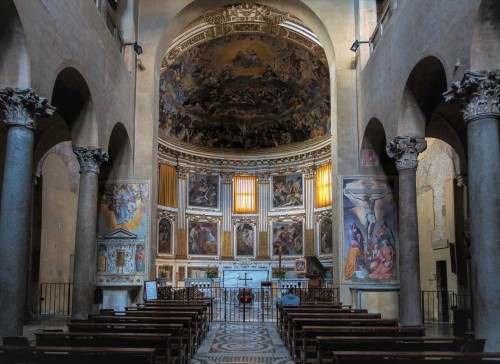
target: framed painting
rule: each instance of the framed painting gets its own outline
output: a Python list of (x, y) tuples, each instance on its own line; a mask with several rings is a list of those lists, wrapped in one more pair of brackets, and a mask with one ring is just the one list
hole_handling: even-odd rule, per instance
[(212, 175), (196, 173), (189, 173), (188, 178), (188, 207), (219, 209), (219, 188), (220, 190), (219, 181), (219, 175)]
[(219, 221), (212, 221), (188, 218), (188, 233), (187, 237), (188, 251), (188, 256), (211, 257), (217, 257), (219, 250), (220, 234)]
[(322, 215), (317, 218), (317, 240), (318, 252), (320, 256), (331, 256), (333, 253), (332, 225), (333, 223), (331, 215)]
[(298, 275), (302, 275), (307, 273), (307, 262), (305, 259), (301, 258), (297, 259), (295, 259), (294, 264), (294, 270)]
[(303, 207), (303, 192), (302, 173), (293, 173), (295, 174), (279, 175), (273, 175), (271, 180), (272, 190), (272, 196), (271, 207), (275, 209), (295, 207)]
[(234, 250), (237, 257), (251, 257), (255, 256), (256, 242), (256, 224), (249, 221), (239, 221), (234, 223)]
[(281, 256), (302, 256), (304, 251), (303, 244), (304, 240), (303, 219), (298, 220), (272, 220), (270, 223), (271, 245), (271, 253), (273, 257), (278, 257), (281, 253)]
[(394, 179), (371, 177), (344, 177), (342, 181), (343, 224), (343, 232), (342, 255), (343, 264), (342, 281), (348, 284), (398, 284), (398, 268), (397, 253), (398, 249), (397, 234), (397, 213), (395, 201), (395, 188)]
[(161, 278), (166, 280), (168, 282), (172, 282), (173, 278), (173, 266), (169, 265), (163, 265), (163, 264), (157, 266), (157, 278)]
[(169, 219), (165, 217), (161, 217), (158, 222), (158, 234), (157, 255), (171, 255), (173, 254), (174, 228), (173, 222)]
[(372, 149), (363, 149), (362, 154), (362, 166), (365, 167), (374, 166), (378, 166), (379, 164), (379, 157), (376, 151)]

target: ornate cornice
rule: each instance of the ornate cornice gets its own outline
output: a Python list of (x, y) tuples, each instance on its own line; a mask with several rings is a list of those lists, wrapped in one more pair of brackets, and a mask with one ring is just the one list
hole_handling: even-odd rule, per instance
[(242, 218), (233, 218), (232, 223), (233, 221), (233, 226), (235, 226), (241, 223), (247, 223), (251, 225), (255, 228), (256, 228), (258, 222), (258, 218), (249, 218), (246, 217)]
[(233, 178), (235, 174), (230, 172), (221, 172), (220, 177), (221, 175), (221, 183), (224, 184), (232, 184), (233, 182)]
[(0, 91), (0, 109), (3, 110), (5, 117), (4, 121), (7, 127), (13, 126), (24, 127), (31, 130), (36, 130), (36, 119), (38, 118), (51, 116), (56, 111), (55, 107), (51, 106), (45, 98), (39, 96), (31, 89), (20, 89), (6, 88)]
[(206, 13), (188, 25), (179, 36), (175, 38), (163, 59), (162, 68), (168, 67), (182, 54), (196, 45), (230, 34), (243, 34), (256, 33), (272, 35), (285, 38), (300, 45), (315, 55), (327, 64), (326, 55), (317, 37), (297, 18), (277, 9), (258, 4), (244, 3), (220, 8)]
[(99, 148), (92, 147), (88, 148), (75, 147), (73, 150), (76, 155), (80, 165), (80, 173), (92, 173), (99, 174), (101, 165), (109, 160), (109, 157), (107, 153)]
[(177, 212), (169, 211), (161, 209), (157, 209), (157, 218), (158, 222), (161, 218), (167, 218), (172, 221), (170, 222), (175, 222), (177, 217)]
[(257, 180), (258, 184), (268, 184), (270, 180), (270, 173), (257, 173), (256, 176), (257, 176)]
[(456, 82), (452, 84), (450, 89), (443, 94), (445, 102), (457, 104), (463, 114), (464, 119), (468, 122), (472, 121), (477, 118), (488, 117), (500, 118), (499, 104), (500, 92), (500, 74), (495, 71), (488, 71), (478, 70), (476, 71), (466, 71), (461, 82)]
[(399, 136), (386, 146), (388, 156), (396, 160), (396, 166), (398, 171), (409, 169), (417, 169), (418, 165), (418, 155), (427, 148), (427, 143), (425, 139), (421, 137)]
[(215, 222), (219, 222), (221, 221), (221, 217), (217, 216), (206, 215), (202, 214), (204, 215), (186, 215), (187, 219), (192, 220), (190, 221), (204, 222), (202, 221)]

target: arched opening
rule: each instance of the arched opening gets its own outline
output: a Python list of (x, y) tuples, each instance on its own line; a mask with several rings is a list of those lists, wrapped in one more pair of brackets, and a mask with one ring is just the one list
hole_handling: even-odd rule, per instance
[[(66, 284), (71, 283), (73, 274), (72, 259), (74, 252), (80, 166), (72, 148), (76, 146), (96, 146), (98, 142), (96, 123), (91, 94), (86, 82), (75, 68), (66, 68), (59, 73), (54, 86), (51, 104), (56, 107), (56, 113), (50, 118), (40, 120), (35, 133), (34, 165), (37, 182), (33, 188), (32, 217), (32, 256), (29, 305), (37, 307), (38, 303), (40, 284), (51, 283), (58, 284), (50, 287), (50, 289), (62, 289), (66, 291), (53, 294), (71, 295)], [(42, 296), (51, 294), (43, 290)], [(60, 307), (51, 309), (64, 309)]]
[(383, 174), (388, 176), (392, 176), (397, 174), (394, 162), (387, 154), (386, 149), (387, 142), (384, 128), (381, 122), (378, 119), (374, 118), (370, 120), (365, 129), (361, 145), (360, 159), (360, 164), (363, 174)]
[(117, 123), (114, 127), (111, 134), (108, 146), (108, 153), (110, 157), (110, 163), (103, 164), (99, 176), (100, 181), (126, 179), (132, 176), (133, 168), (132, 159), (133, 157), (129, 137), (125, 127), (122, 123)]

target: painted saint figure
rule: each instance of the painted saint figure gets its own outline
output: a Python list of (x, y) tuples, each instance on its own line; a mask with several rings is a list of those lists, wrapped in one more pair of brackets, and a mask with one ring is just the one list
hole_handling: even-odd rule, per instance
[(104, 244), (100, 244), (99, 249), (100, 247), (97, 258), (97, 272), (106, 272), (107, 251), (106, 247)]
[(387, 239), (382, 239), (382, 248), (380, 249), (379, 260), (379, 264), (375, 271), (368, 276), (371, 278), (381, 279), (388, 278), (392, 278), (392, 272), (394, 268), (395, 264), (396, 254), (394, 249)]
[(136, 268), (136, 272), (145, 272), (145, 256), (142, 244), (138, 244), (136, 248), (135, 258)]

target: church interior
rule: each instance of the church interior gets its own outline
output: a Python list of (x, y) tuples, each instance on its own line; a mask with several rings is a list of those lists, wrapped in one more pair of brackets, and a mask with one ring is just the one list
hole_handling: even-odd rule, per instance
[[(236, 288), (237, 309), (259, 303), (262, 296), (244, 292), (272, 292), (267, 298), (278, 318), (280, 297), (290, 287), (305, 301), (315, 301), (306, 292), (326, 292), (331, 303), (394, 321), (401, 330), (435, 324), (448, 326), (456, 335), (484, 341), (484, 353), (500, 352), (500, 288), (495, 278), (500, 272), (500, 140), (498, 125), (500, 114), (500, 2), (491, 0), (261, 0), (252, 3), (228, 0), (2, 0), (0, 10), (0, 224), (0, 338), (22, 336), (27, 324), (49, 317), (61, 317), (76, 323), (103, 312), (122, 311), (169, 292), (193, 292), (220, 302), (224, 289)], [(244, 324), (212, 322), (218, 329), (196, 334), (192, 348), (202, 348), (207, 336), (218, 352), (225, 346), (218, 336), (235, 339), (247, 330)], [(291, 345), (292, 364), (295, 353), (294, 340), (278, 325), (277, 333), (247, 333), (277, 345)], [(215, 359), (198, 359), (188, 350), (177, 362), (210, 363)]]

